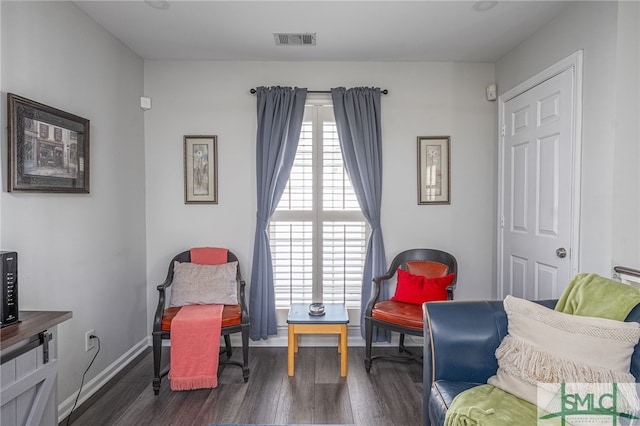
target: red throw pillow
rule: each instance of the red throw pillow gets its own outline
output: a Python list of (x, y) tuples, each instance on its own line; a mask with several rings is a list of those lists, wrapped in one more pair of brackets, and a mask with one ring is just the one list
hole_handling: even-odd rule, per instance
[(395, 294), (390, 300), (395, 301), (416, 304), (422, 303), (419, 301), (422, 297), (423, 289), (423, 276), (411, 274), (401, 269), (397, 269), (397, 281)]
[(401, 269), (397, 269), (397, 282), (395, 295), (390, 299), (393, 301), (415, 304), (421, 304), (428, 301), (447, 300), (447, 293), (446, 289), (451, 283), (455, 277), (454, 273), (442, 277), (432, 278), (427, 278), (423, 276), (411, 274)]
[(452, 283), (455, 277), (455, 272), (442, 277), (430, 278), (423, 278), (423, 285), (422, 300), (420, 303), (431, 301), (447, 300), (448, 296), (446, 288)]

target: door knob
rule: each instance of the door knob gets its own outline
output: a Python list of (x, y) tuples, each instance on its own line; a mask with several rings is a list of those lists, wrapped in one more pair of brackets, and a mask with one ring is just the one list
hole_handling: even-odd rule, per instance
[(561, 258), (565, 258), (567, 254), (567, 253), (566, 249), (561, 247), (556, 250), (556, 253), (557, 257)]

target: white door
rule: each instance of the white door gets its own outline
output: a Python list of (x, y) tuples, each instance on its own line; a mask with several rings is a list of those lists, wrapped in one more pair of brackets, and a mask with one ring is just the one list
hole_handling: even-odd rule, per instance
[(573, 230), (575, 194), (573, 189), (576, 175), (576, 117), (575, 68), (570, 67), (537, 84), (524, 92), (504, 102), (502, 118), (501, 173), (502, 177), (499, 246), (501, 250), (499, 262), (499, 296), (504, 297), (508, 294), (532, 300), (558, 298), (573, 276), (571, 256), (576, 254), (573, 245)]

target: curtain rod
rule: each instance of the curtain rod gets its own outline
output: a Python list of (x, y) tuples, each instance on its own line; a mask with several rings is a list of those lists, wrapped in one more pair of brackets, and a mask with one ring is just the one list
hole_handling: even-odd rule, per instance
[[(329, 90), (322, 91), (318, 91), (308, 90), (307, 93), (331, 93), (331, 91)], [(390, 92), (386, 89), (382, 89), (384, 90), (381, 90), (381, 94), (387, 95)], [(257, 89), (253, 88), (249, 90), (251, 94), (255, 94)]]

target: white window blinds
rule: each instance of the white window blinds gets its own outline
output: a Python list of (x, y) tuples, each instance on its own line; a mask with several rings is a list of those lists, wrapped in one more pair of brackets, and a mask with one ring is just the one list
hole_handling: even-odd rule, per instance
[(320, 301), (327, 303), (345, 303), (349, 307), (360, 308), (360, 291), (368, 228), (361, 212), (343, 163), (332, 107), (315, 105), (306, 107), (298, 149), (290, 177), (281, 200), (270, 222), (269, 230), (274, 272), (274, 280), (277, 308), (287, 308), (292, 303), (308, 303)]

